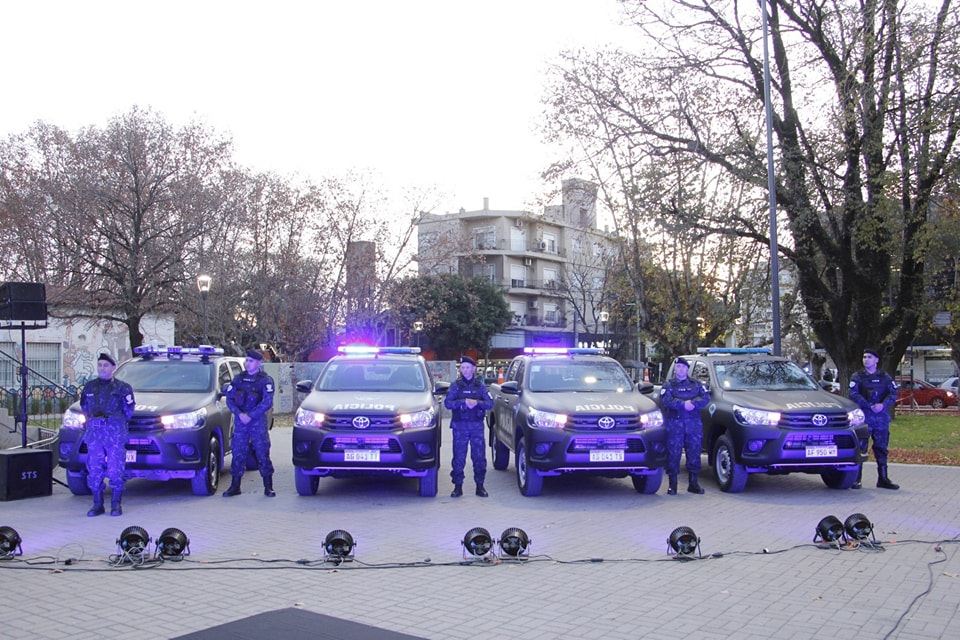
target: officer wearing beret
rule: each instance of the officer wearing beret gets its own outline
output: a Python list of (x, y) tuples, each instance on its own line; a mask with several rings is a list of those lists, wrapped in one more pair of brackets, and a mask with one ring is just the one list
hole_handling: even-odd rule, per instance
[(468, 356), (461, 356), (460, 361), (460, 375), (450, 386), (444, 401), (444, 406), (452, 411), (451, 427), (453, 431), (453, 453), (451, 477), (454, 485), (451, 497), (461, 497), (467, 451), (469, 445), (476, 486), (476, 495), (482, 497), (489, 495), (484, 486), (486, 467), (486, 452), (484, 438), (484, 413), (493, 408), (493, 401), (486, 387), (480, 378), (474, 375), (476, 371), (476, 362)]
[(701, 382), (688, 377), (689, 363), (684, 357), (678, 357), (674, 362), (673, 375), (661, 388), (661, 403), (664, 409), (667, 438), (667, 463), (666, 468), (669, 482), (668, 495), (676, 495), (681, 453), (685, 451), (687, 471), (689, 478), (688, 493), (703, 494), (705, 490), (698, 485), (698, 476), (701, 470), (701, 456), (703, 429), (700, 410), (708, 404), (710, 399), (709, 389)]
[(104, 476), (108, 477), (111, 491), (111, 516), (122, 516), (121, 502), (125, 479), (126, 447), (129, 420), (135, 409), (134, 393), (130, 385), (113, 377), (117, 362), (107, 353), (100, 353), (97, 363), (98, 378), (89, 381), (83, 386), (80, 397), (80, 406), (84, 416), (84, 429), (83, 438), (87, 447), (87, 459), (88, 485), (93, 493), (94, 501), (86, 516), (92, 517), (104, 514)]
[(256, 454), (263, 483), (265, 496), (272, 497), (276, 496), (272, 481), (274, 470), (269, 454), (270, 448), (269, 427), (266, 416), (273, 406), (274, 380), (260, 369), (264, 355), (254, 350), (247, 350), (244, 366), (245, 371), (235, 377), (226, 391), (227, 406), (235, 416), (232, 441), (231, 484), (222, 496), (229, 497), (241, 494), (241, 483), (251, 445)]
[[(869, 429), (869, 434), (873, 441), (873, 450), (878, 468), (877, 488), (898, 490), (900, 486), (889, 480), (887, 468), (887, 460), (891, 418), (888, 410), (896, 403), (897, 393), (897, 385), (889, 374), (878, 367), (880, 360), (878, 352), (873, 349), (863, 349), (863, 369), (853, 374), (849, 383), (849, 396), (864, 412)], [(857, 489), (861, 488), (862, 464), (857, 481), (852, 488)]]

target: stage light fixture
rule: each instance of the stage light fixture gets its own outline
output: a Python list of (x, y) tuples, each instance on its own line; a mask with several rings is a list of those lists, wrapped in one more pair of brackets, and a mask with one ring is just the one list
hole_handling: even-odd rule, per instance
[(675, 552), (675, 558), (680, 559), (690, 559), (695, 551), (701, 557), (699, 550), (700, 540), (696, 535), (692, 528), (685, 526), (679, 526), (671, 532), (667, 541), (669, 546), (668, 555), (671, 549)]
[(874, 540), (873, 535), (873, 525), (863, 513), (856, 513), (848, 516), (844, 522), (844, 529), (848, 539), (857, 541)]
[(124, 556), (137, 557), (142, 557), (147, 550), (150, 542), (150, 538), (146, 531), (142, 527), (136, 526), (131, 526), (124, 529), (117, 540), (118, 549), (118, 553)]
[(354, 539), (349, 532), (341, 529), (329, 531), (324, 542), (325, 559), (332, 559), (341, 562), (353, 558), (352, 552), (355, 545)]
[(475, 527), (467, 531), (462, 541), (463, 550), (465, 559), (468, 552), (471, 556), (481, 557), (486, 556), (491, 550), (493, 546), (493, 541), (488, 530), (481, 527)]
[(844, 534), (844, 526), (835, 515), (828, 515), (821, 519), (817, 525), (813, 541), (816, 542), (819, 537), (823, 542), (840, 544), (843, 540)]
[(171, 527), (164, 530), (156, 540), (156, 555), (166, 559), (179, 559), (190, 554), (189, 546), (190, 542), (185, 533), (180, 529)]
[(22, 555), (22, 549), (21, 545), (22, 539), (16, 530), (8, 526), (0, 526), (0, 559), (8, 559), (18, 555)]
[(528, 548), (531, 542), (526, 532), (519, 528), (515, 527), (510, 527), (502, 532), (498, 543), (500, 548), (501, 556), (505, 555), (514, 558), (520, 559), (527, 554)]

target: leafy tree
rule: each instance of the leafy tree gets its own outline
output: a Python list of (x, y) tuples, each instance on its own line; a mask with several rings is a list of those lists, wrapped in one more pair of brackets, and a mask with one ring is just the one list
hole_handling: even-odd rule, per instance
[[(775, 193), (781, 234), (780, 253), (796, 268), (798, 293), (815, 336), (837, 362), (842, 378), (858, 366), (863, 347), (888, 344), (889, 362), (898, 362), (917, 329), (923, 292), (927, 220), (931, 204), (955, 162), (960, 51), (952, 35), (958, 26), (957, 10), (944, 0), (936, 14), (912, 9), (903, 2), (793, 1), (766, 1), (772, 50), (772, 119), (777, 158)], [(584, 150), (579, 159), (603, 185), (618, 177), (622, 203), (645, 188), (636, 178), (644, 168), (684, 157), (704, 164), (728, 182), (724, 192), (743, 191), (743, 206), (672, 211), (657, 211), (704, 233), (739, 237), (761, 246), (770, 244), (764, 199), (767, 182), (764, 132), (764, 72), (760, 17), (754, 3), (676, 0), (657, 3), (623, 0), (626, 17), (639, 28), (644, 49), (637, 53), (615, 50), (565, 53), (548, 100), (552, 135), (573, 140)]]

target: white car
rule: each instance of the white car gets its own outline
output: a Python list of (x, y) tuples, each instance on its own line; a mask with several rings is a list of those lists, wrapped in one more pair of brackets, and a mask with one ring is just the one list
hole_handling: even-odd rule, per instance
[(960, 377), (955, 376), (947, 379), (939, 385), (942, 389), (943, 388), (954, 391), (956, 394), (958, 391), (958, 381), (960, 381)]

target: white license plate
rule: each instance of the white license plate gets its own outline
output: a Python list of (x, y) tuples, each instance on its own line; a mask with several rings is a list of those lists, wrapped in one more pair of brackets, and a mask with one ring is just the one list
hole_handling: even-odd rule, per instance
[(345, 461), (380, 462), (380, 450), (344, 450)]
[(837, 445), (828, 445), (826, 446), (807, 446), (805, 450), (805, 455), (807, 458), (822, 457), (837, 457)]
[(125, 462), (130, 463), (135, 463), (137, 460), (137, 450), (125, 450)]
[(589, 456), (590, 462), (622, 462), (624, 459), (624, 450), (591, 450)]

